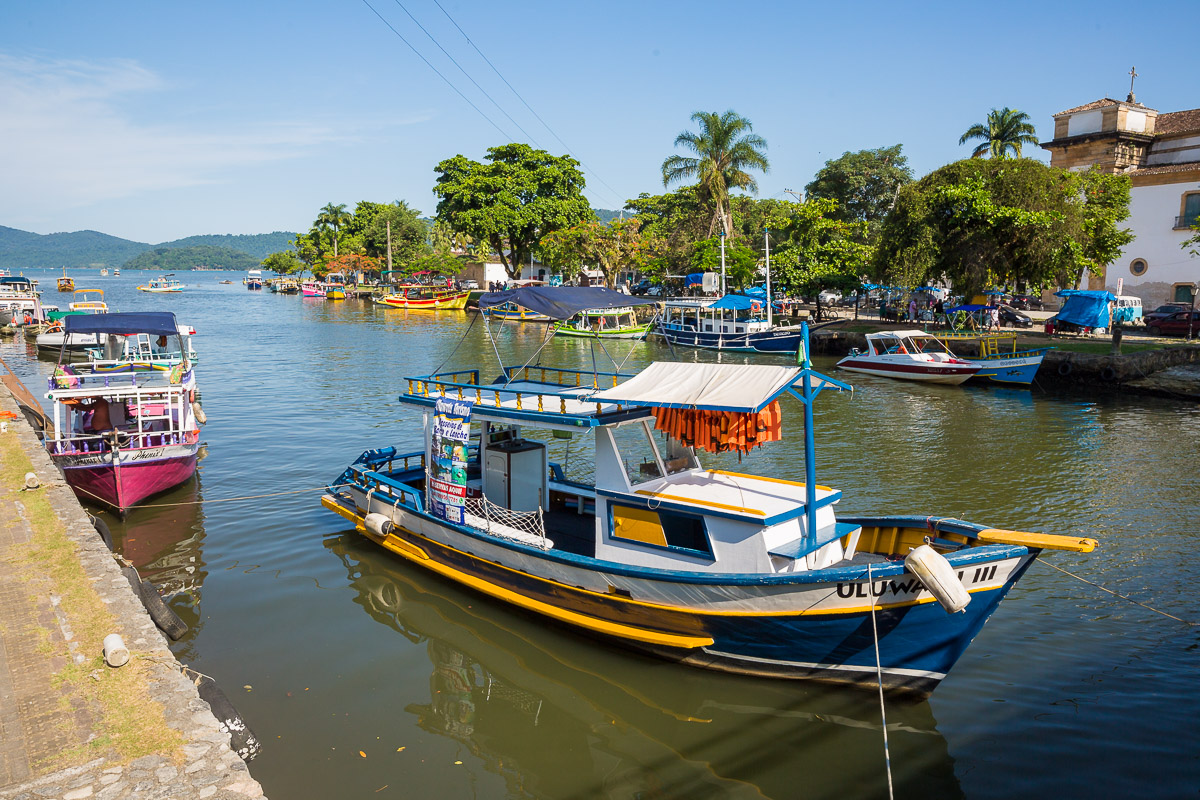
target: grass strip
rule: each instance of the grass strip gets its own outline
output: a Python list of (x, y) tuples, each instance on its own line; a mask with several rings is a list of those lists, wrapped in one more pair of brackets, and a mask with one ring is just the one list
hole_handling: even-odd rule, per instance
[(103, 636), (118, 629), (116, 620), (93, 587), (61, 522), (43, 490), (23, 491), (25, 473), (34, 469), (15, 434), (0, 436), (0, 491), (23, 506), (32, 531), (30, 543), (23, 548), (14, 548), (14, 565), (28, 583), (43, 575), (61, 599), (61, 609), (86, 660), (76, 664), (71, 653), (62, 647), (68, 665), (54, 676), (59, 686), (86, 703), (99, 718), (93, 721), (95, 737), (81, 746), (60, 751), (53, 759), (34, 765), (39, 772), (51, 772), (103, 756), (113, 756), (122, 763), (153, 753), (182, 761), (183, 734), (167, 725), (162, 706), (150, 698), (148, 684), (150, 665), (146, 653), (131, 650), (131, 661), (120, 669), (109, 668), (103, 661)]

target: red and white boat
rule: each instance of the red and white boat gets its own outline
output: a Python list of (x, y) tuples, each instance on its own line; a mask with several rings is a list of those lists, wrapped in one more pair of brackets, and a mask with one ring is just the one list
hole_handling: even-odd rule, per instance
[[(49, 381), (48, 399), (53, 401), (54, 432), (45, 441), (52, 460), (62, 471), (67, 483), (81, 499), (111, 507), (121, 513), (150, 496), (183, 483), (194, 475), (198, 458), (200, 409), (197, 401), (194, 368), (180, 339), (180, 328), (172, 312), (102, 314), (70, 316), (63, 320), (66, 333), (92, 334), (104, 341), (104, 352), (122, 354), (116, 359), (98, 358), (82, 364), (60, 363)], [(129, 348), (121, 346), (131, 338), (152, 340), (166, 352), (180, 354), (174, 359), (131, 357)]]
[(957, 385), (963, 383), (982, 369), (982, 365), (959, 358), (949, 351), (945, 344), (933, 335), (917, 330), (899, 330), (873, 333), (866, 336), (867, 352), (855, 350), (836, 364), (839, 368), (871, 375), (930, 383)]

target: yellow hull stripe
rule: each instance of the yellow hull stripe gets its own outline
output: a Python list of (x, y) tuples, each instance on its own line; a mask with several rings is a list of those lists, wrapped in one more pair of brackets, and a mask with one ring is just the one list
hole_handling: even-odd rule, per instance
[(731, 505), (681, 496), (645, 490), (636, 490), (636, 494), (652, 497), (658, 499), (731, 511), (746, 514), (766, 517), (766, 513), (762, 510)]
[[(712, 638), (665, 634), (607, 622), (573, 612), (569, 612), (496, 586), (431, 560), (420, 548), (394, 536), (381, 540), (365, 529), (361, 522), (362, 518), (347, 510), (327, 495), (321, 497), (323, 505), (355, 523), (358, 530), (385, 547), (411, 559), (415, 557), (397, 547), (392, 547), (393, 542), (421, 553), (416, 558), (426, 566), (453, 580), (474, 587), (487, 594), (507, 600), (514, 604), (595, 630), (601, 629), (573, 621), (561, 615), (646, 633), (701, 642), (691, 647), (700, 647), (712, 644)], [(827, 616), (871, 612), (872, 606), (868, 605), (827, 609), (798, 609), (782, 611), (742, 611), (718, 609), (698, 609), (657, 604), (566, 585), (490, 562), (490, 566), (564, 588), (576, 593), (657, 611), (695, 616), (758, 617)], [(875, 603), (874, 608), (878, 611), (937, 602), (934, 596), (892, 603)], [(1005, 584), (1001, 581), (995, 585), (979, 586), (966, 590), (969, 594), (1000, 589)], [(470, 558), (483, 561), (478, 557), (446, 545), (441, 546)], [(550, 613), (540, 608), (552, 609), (555, 613)], [(508, 595), (518, 599), (508, 600)]]
[[(709, 474), (725, 475), (735, 477), (747, 478), (752, 480), (770, 482), (800, 487), (804, 487), (805, 483), (771, 477), (745, 474), (722, 470), (709, 470)], [(826, 491), (832, 491), (831, 487), (820, 485), (815, 488)]]

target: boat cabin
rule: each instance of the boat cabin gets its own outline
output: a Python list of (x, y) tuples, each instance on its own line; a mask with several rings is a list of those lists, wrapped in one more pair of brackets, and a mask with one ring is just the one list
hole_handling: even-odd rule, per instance
[(890, 355), (912, 355), (937, 353), (952, 355), (945, 344), (937, 337), (918, 330), (904, 330), (900, 331), (889, 331), (870, 334), (866, 336), (868, 351), (867, 355), (875, 356)]
[(728, 335), (737, 335), (771, 330), (771, 326), (762, 314), (762, 304), (746, 298), (730, 295), (720, 301), (710, 303), (700, 302), (675, 301), (664, 303), (662, 313), (661, 324), (664, 328), (681, 331)]

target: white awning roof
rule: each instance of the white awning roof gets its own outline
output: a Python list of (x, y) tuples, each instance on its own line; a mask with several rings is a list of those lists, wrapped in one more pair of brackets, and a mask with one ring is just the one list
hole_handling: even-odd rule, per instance
[(615, 387), (597, 393), (590, 398), (599, 402), (615, 402), (649, 406), (744, 412), (758, 412), (775, 400), (800, 378), (803, 371), (798, 367), (701, 363), (654, 362), (634, 377)]

